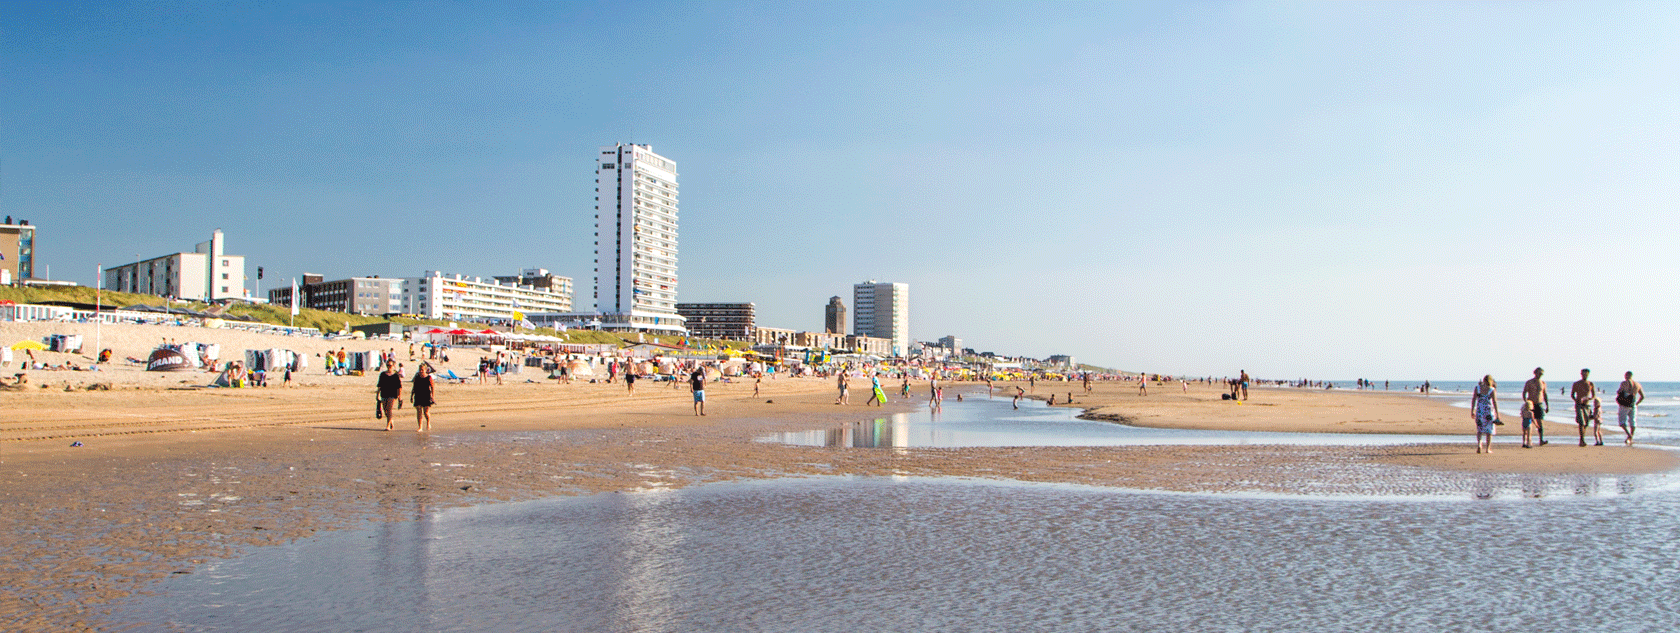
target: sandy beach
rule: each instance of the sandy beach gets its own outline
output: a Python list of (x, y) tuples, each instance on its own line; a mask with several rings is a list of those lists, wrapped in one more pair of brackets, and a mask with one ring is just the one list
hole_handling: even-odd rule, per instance
[[(562, 386), (535, 371), (509, 378), (505, 384), (440, 384), (432, 434), (416, 434), (411, 410), (399, 411), (394, 433), (372, 416), (373, 377), (324, 377), (318, 363), (292, 388), (202, 389), (209, 376), (155, 378), (130, 367), (104, 372), (31, 372), (32, 387), (0, 394), (0, 547), (11, 554), (0, 563), (0, 626), (19, 631), (121, 630), (104, 619), (105, 605), (146, 590), (151, 582), (212, 558), (373, 521), (399, 520), (449, 506), (785, 476), (844, 475), (952, 476), (1087, 484), (1156, 490), (1296, 493), (1315, 481), (1314, 464), (1368, 463), (1441, 472), (1628, 474), (1665, 472), (1680, 466), (1672, 451), (1622, 448), (1518, 450), (1508, 437), (1493, 455), (1473, 455), (1466, 412), (1435, 400), (1410, 395), (1261, 389), (1245, 404), (1223, 401), (1214, 387), (1165, 385), (1138, 396), (1135, 383), (1099, 383), (1091, 395), (1074, 383), (1038, 383), (1029, 396), (1091, 411), (1088, 416), (1143, 426), (1318, 432), (1464, 434), (1464, 443), (1382, 447), (1168, 446), (860, 450), (790, 446), (754, 440), (770, 432), (829, 428), (921, 406), (921, 397), (880, 409), (835, 405), (832, 380), (768, 378), (756, 398), (748, 381), (710, 386), (707, 417), (694, 417), (687, 389), (643, 380), (632, 398), (623, 384), (576, 382)], [(118, 356), (139, 355), (168, 334), (236, 347), (286, 347), (302, 351), (393, 347), (389, 342), (342, 342), (145, 326), (113, 334), (109, 325), (103, 334)], [(7, 324), (1, 332), (8, 341), (43, 335), (19, 326), (63, 333), (63, 325)], [(972, 397), (986, 397), (986, 384), (951, 385)], [(461, 351), (454, 360), (461, 368), (477, 360), (476, 353)], [(1006, 401), (1015, 385), (998, 383), (994, 392)], [(1382, 484), (1347, 482), (1352, 491)], [(112, 390), (87, 390), (95, 382), (110, 383)]]

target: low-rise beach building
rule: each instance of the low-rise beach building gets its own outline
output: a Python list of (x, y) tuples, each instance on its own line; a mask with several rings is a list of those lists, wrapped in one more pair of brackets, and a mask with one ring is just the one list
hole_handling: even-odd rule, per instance
[[(528, 315), (540, 313), (569, 313), (572, 309), (572, 296), (555, 291), (459, 274), (446, 275), (438, 271), (428, 271), (422, 276), (402, 279), (401, 313), (417, 315), (424, 318), (516, 324)], [(570, 279), (560, 278), (566, 281), (559, 287), (570, 288)]]
[(676, 303), (677, 314), (683, 317), (689, 334), (696, 337), (723, 340), (754, 340), (756, 330), (755, 317), (755, 303)]
[[(402, 278), (358, 277), (323, 282), (323, 276), (305, 272), (298, 287), (298, 306), (306, 308), (369, 315), (381, 315), (402, 313)], [(268, 290), (268, 299), (271, 304), (289, 306), (293, 304), (292, 287), (287, 286)]]
[(11, 217), (7, 216), (3, 225), (0, 225), (0, 285), (10, 285), (34, 278), (36, 227), (29, 224), (29, 220), (20, 220), (14, 224)]

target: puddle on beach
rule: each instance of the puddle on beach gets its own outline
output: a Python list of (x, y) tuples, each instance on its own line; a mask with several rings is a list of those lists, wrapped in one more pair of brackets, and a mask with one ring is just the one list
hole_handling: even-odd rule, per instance
[(421, 519), (317, 537), (210, 564), (165, 581), (160, 595), (130, 604), (116, 614), (121, 621), (185, 631), (791, 631), (990, 630), (1030, 631), (1145, 630), (1545, 630), (1620, 631), (1680, 629), (1680, 543), (1670, 537), (1680, 518), (1680, 494), (1668, 491), (1580, 499), (1435, 502), (1154, 494), (1087, 487), (942, 479), (822, 478), (705, 485), (687, 488), (419, 512)]

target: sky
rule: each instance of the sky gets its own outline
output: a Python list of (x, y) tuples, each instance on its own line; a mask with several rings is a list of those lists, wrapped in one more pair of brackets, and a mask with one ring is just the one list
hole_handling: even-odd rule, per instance
[(333, 278), (440, 271), (487, 277), (538, 266), (575, 279), (580, 309), (592, 303), (594, 160), (598, 147), (639, 142), (677, 163), (680, 179), (680, 302), (755, 302), (760, 326), (820, 330), (826, 301), (867, 280), (909, 283), (912, 339), (958, 336), (976, 350), (1039, 357), (1063, 353), (1105, 367), (1177, 374), (1380, 380), (1522, 379), (1537, 365), (1560, 377), (1586, 366), (1607, 379), (1629, 370), (1648, 380), (1680, 380), (1680, 37), (1680, 3), (618, 2), (504, 3), (4, 2), (0, 13), (0, 212), (39, 225), (37, 271), (91, 286), (98, 267), (189, 249), (219, 227), (265, 290), (307, 271)]

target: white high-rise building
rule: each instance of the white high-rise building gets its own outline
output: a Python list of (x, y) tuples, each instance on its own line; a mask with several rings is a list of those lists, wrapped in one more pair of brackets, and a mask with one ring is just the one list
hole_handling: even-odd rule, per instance
[(903, 283), (881, 283), (870, 281), (854, 285), (853, 318), (853, 334), (892, 340), (892, 353), (896, 356), (907, 355), (910, 343), (908, 323), (908, 285)]
[(595, 302), (602, 329), (684, 332), (684, 319), (676, 313), (678, 212), (677, 175), (675, 163), (653, 152), (648, 145), (622, 143), (599, 150), (597, 172)]

